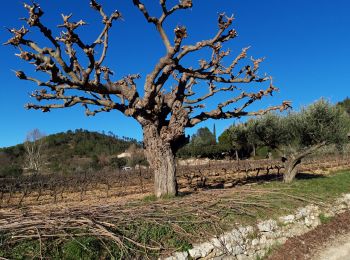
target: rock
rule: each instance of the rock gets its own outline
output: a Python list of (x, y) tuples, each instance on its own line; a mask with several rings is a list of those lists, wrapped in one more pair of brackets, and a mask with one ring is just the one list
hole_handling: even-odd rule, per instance
[(314, 216), (315, 215), (310, 215), (310, 216), (305, 218), (304, 222), (307, 227), (315, 227), (319, 225), (320, 224), (320, 220), (319, 218)]
[(310, 214), (310, 213), (307, 208), (300, 208), (299, 210), (298, 208), (297, 215), (296, 213), (295, 217), (297, 220), (304, 218)]
[(305, 217), (305, 218), (304, 222), (307, 227), (312, 227), (313, 226), (313, 222), (309, 217)]
[(265, 244), (265, 248), (269, 248), (276, 244), (276, 243), (275, 239), (270, 239), (266, 240)]
[(222, 248), (223, 242), (218, 238), (212, 238), (210, 241), (211, 244), (216, 248)]
[(277, 223), (275, 220), (270, 220), (272, 219), (258, 223), (257, 227), (260, 232), (271, 232), (277, 229), (278, 228)]
[(240, 246), (236, 245), (236, 246), (231, 244), (227, 244), (226, 246), (227, 250), (228, 251), (230, 255), (234, 256), (239, 255), (244, 253), (245, 249), (243, 246)]
[(263, 246), (264, 246), (267, 240), (266, 236), (264, 235), (262, 235), (259, 241), (259, 244)]
[(294, 222), (296, 218), (295, 217), (294, 215), (285, 215), (287, 216), (283, 216), (279, 218), (279, 221), (283, 224), (289, 224)]
[(228, 232), (223, 235), (218, 239), (221, 240), (224, 245), (230, 244), (239, 245), (240, 245), (244, 243), (243, 237), (240, 231), (236, 229), (234, 229), (230, 232)]
[(346, 194), (343, 196), (343, 200), (349, 207), (350, 205), (350, 193)]
[(303, 234), (309, 231), (310, 229), (306, 226), (305, 226), (304, 222), (297, 222), (292, 225), (288, 226), (289, 227), (288, 229), (284, 229), (283, 234), (285, 237), (289, 237), (298, 236)]
[(254, 247), (258, 245), (259, 245), (260, 241), (259, 243), (259, 239), (253, 239), (251, 243), (252, 246)]
[(209, 259), (216, 260), (236, 260), (237, 258), (233, 256), (232, 256), (222, 255), (224, 256), (213, 257), (215, 258), (211, 258)]
[(208, 254), (214, 250), (214, 246), (211, 243), (207, 242), (199, 245), (197, 245), (188, 251), (189, 255), (193, 258), (196, 259), (207, 256)]
[(242, 260), (248, 260), (252, 259), (248, 256), (244, 254), (240, 254), (242, 255), (237, 255), (235, 259), (234, 257), (233, 259)]
[(194, 247), (188, 251), (189, 255), (194, 259), (197, 259), (201, 257), (202, 255), (202, 254), (201, 250), (199, 246), (195, 246), (197, 247)]
[(233, 182), (228, 182), (230, 183), (224, 183), (224, 188), (231, 188), (235, 185), (234, 184)]
[(298, 209), (297, 214), (296, 212), (295, 218), (298, 220), (303, 218), (308, 217), (312, 215), (317, 216), (319, 215), (319, 208), (317, 206), (311, 205), (309, 205), (303, 208)]
[(174, 255), (166, 258), (163, 260), (187, 260), (188, 258), (188, 252), (176, 252)]
[(347, 209), (349, 206), (350, 208), (350, 194), (346, 194), (341, 197), (342, 198), (337, 199), (335, 204), (337, 205), (335, 206), (337, 210), (338, 211), (342, 211), (340, 210)]
[(245, 227), (239, 227), (238, 230), (241, 234), (242, 237), (246, 238), (248, 235), (253, 233), (254, 232), (254, 228), (251, 226), (247, 226)]

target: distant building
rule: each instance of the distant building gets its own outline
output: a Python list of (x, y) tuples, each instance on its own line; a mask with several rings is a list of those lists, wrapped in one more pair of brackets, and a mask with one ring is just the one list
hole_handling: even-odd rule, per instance
[(125, 152), (123, 153), (122, 153), (118, 155), (117, 154), (117, 158), (130, 158), (131, 157), (131, 153)]

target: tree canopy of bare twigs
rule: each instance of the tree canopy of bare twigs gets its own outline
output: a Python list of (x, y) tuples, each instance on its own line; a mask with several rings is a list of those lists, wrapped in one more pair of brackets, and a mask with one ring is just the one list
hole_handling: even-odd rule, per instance
[[(192, 0), (181, 0), (173, 6), (167, 0), (160, 0), (159, 5), (161, 12), (160, 16), (153, 16), (146, 4), (139, 0), (132, 0), (133, 4), (149, 24), (154, 26), (166, 50), (164, 54), (147, 75), (143, 77), (136, 72), (117, 79), (113, 78), (113, 70), (104, 63), (109, 46), (115, 44), (108, 41), (112, 24), (122, 18), (121, 12), (117, 11), (108, 14), (99, 2), (92, 0), (90, 4), (91, 8), (100, 14), (103, 27), (100, 33), (93, 42), (85, 42), (76, 30), (88, 24), (82, 20), (74, 20), (73, 15), (62, 15), (62, 23), (58, 27), (62, 29), (60, 35), (54, 35), (53, 31), (46, 26), (43, 18), (44, 12), (37, 3), (23, 4), (29, 15), (24, 19), (27, 24), (19, 29), (8, 29), (13, 36), (5, 44), (14, 46), (19, 50), (18, 57), (35, 65), (35, 70), (47, 74), (49, 79), (45, 81), (37, 77), (28, 75), (22, 71), (16, 71), (16, 76), (20, 79), (35, 82), (39, 87), (30, 95), (38, 101), (25, 105), (29, 109), (39, 109), (45, 112), (58, 108), (66, 108), (81, 104), (85, 109), (87, 115), (91, 116), (101, 112), (116, 110), (138, 121), (143, 129), (145, 152), (150, 165), (155, 170), (155, 195), (176, 195), (176, 174), (174, 154), (187, 140), (184, 134), (185, 127), (192, 127), (209, 119), (227, 119), (250, 115), (260, 115), (273, 110), (283, 110), (289, 107), (289, 101), (257, 111), (246, 110), (252, 103), (274, 93), (278, 89), (273, 85), (271, 76), (260, 76), (258, 72), (262, 59), (248, 58), (248, 48), (243, 48), (241, 52), (232, 56), (230, 51), (224, 48), (225, 43), (237, 37), (237, 31), (231, 27), (235, 18), (222, 13), (218, 15), (216, 33), (208, 39), (191, 44), (184, 44), (183, 40), (190, 35), (185, 26), (176, 26), (171, 34), (164, 29), (168, 18), (176, 13), (193, 7)], [(206, 50), (211, 53), (209, 60), (203, 59), (189, 67), (184, 62), (187, 56)], [(221, 92), (229, 92), (231, 97), (217, 104), (215, 108), (206, 110), (205, 105), (211, 97)], [(271, 83), (264, 89), (251, 92), (237, 86), (240, 84), (261, 83), (267, 81)], [(50, 45), (42, 46), (30, 36), (28, 27), (31, 29), (38, 29)], [(80, 51), (85, 56), (87, 63), (83, 63)], [(143, 96), (139, 95), (141, 86), (143, 86)], [(202, 96), (203, 88), (208, 90)]]

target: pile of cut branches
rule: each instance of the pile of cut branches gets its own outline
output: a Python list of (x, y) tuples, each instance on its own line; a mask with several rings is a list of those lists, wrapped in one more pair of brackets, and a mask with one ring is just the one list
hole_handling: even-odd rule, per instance
[(198, 242), (219, 234), (235, 226), (255, 222), (257, 218), (267, 212), (272, 216), (274, 211), (279, 212), (281, 209), (277, 201), (283, 198), (292, 204), (318, 202), (318, 198), (312, 199), (289, 195), (287, 190), (261, 189), (257, 187), (242, 187), (234, 190), (213, 190), (205, 191), (179, 198), (174, 198), (157, 201), (152, 197), (147, 197), (143, 200), (121, 204), (87, 205), (83, 203), (79, 206), (48, 208), (44, 206), (38, 206), (30, 208), (4, 209), (0, 210), (0, 234), (3, 239), (3, 248), (11, 248), (21, 243), (31, 241), (38, 244), (39, 257), (45, 257), (54, 243), (63, 245), (69, 241), (75, 241), (82, 250), (88, 250), (87, 246), (79, 242), (81, 237), (91, 237), (101, 245), (103, 251), (111, 257), (116, 255), (132, 257), (147, 256), (151, 258), (169, 254), (174, 251), (188, 249), (194, 241)]

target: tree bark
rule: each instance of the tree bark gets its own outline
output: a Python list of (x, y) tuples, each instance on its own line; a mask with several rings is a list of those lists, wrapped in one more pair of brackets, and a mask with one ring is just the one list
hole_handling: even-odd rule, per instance
[(285, 172), (283, 176), (283, 182), (287, 183), (291, 183), (294, 179), (296, 175), (298, 172), (298, 167), (297, 167), (301, 162), (301, 158), (298, 157), (300, 156), (291, 156), (290, 159), (289, 157), (285, 163)]
[(177, 194), (176, 169), (175, 158), (170, 142), (162, 139), (157, 130), (156, 126), (150, 125), (143, 128), (144, 140), (145, 152), (146, 156), (151, 168), (154, 172), (154, 192), (155, 196), (159, 198), (166, 196), (176, 196)]
[(291, 183), (294, 179), (296, 175), (298, 172), (298, 168), (297, 166), (301, 163), (302, 159), (311, 154), (327, 143), (323, 142), (306, 148), (301, 151), (286, 158), (285, 165), (285, 172), (283, 176), (283, 182), (287, 183)]

